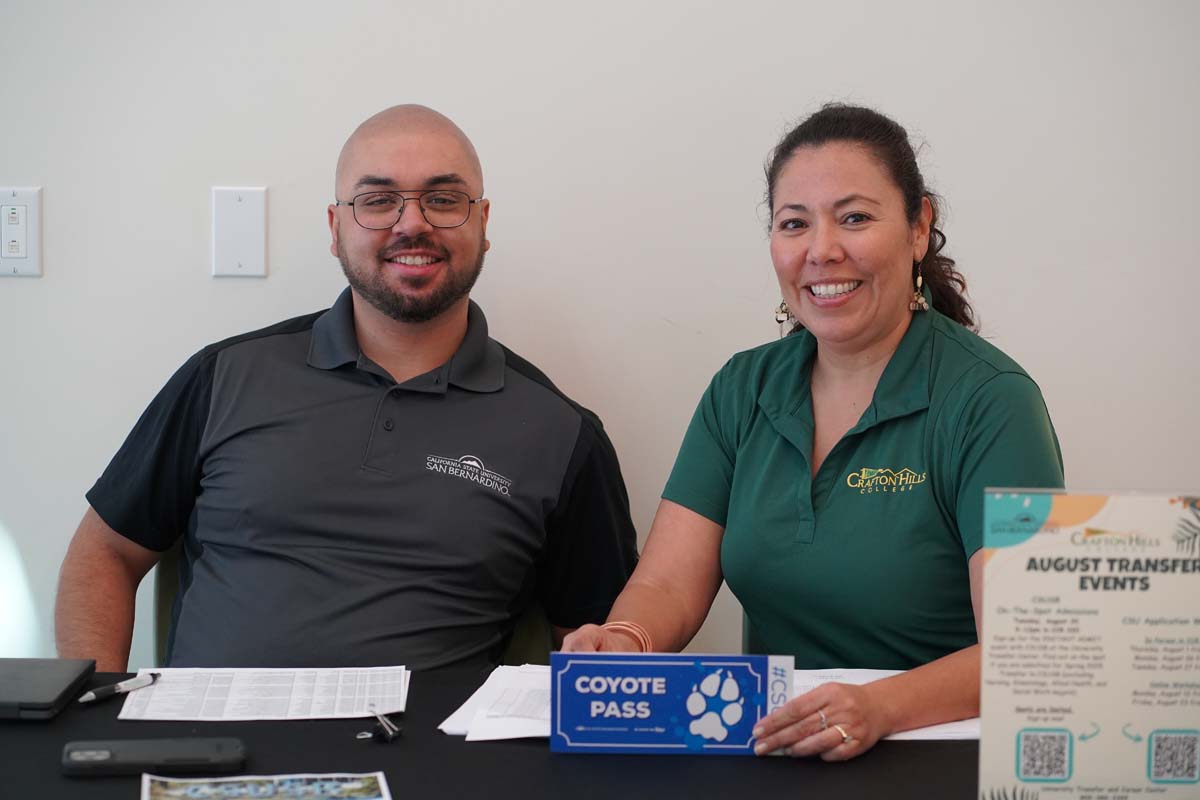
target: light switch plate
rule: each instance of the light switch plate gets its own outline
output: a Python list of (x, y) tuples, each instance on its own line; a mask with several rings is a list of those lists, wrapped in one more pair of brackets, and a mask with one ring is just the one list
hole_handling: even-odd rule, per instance
[(212, 276), (266, 277), (266, 187), (212, 187)]
[(42, 276), (41, 251), (41, 187), (0, 187), (0, 277), (38, 277)]

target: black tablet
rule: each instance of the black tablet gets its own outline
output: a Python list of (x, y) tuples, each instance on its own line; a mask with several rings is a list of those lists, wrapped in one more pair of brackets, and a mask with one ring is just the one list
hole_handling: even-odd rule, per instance
[(0, 719), (50, 719), (81, 693), (82, 688), (95, 669), (95, 660), (86, 659), (0, 658)]

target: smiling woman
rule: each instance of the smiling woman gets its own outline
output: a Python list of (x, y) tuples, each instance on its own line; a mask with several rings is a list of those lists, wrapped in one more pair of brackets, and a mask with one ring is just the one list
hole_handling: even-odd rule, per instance
[[(774, 149), (766, 169), (768, 207), (774, 211), (771, 224), (773, 257), (777, 271), (787, 262), (788, 243), (812, 242), (812, 235), (801, 241), (792, 239), (815, 225), (806, 214), (816, 214), (819, 209), (808, 209), (793, 195), (846, 188), (846, 178), (870, 193), (853, 192), (842, 197), (826, 198), (829, 212), (836, 212), (836, 222), (851, 230), (869, 230), (872, 223), (883, 223), (885, 230), (897, 235), (899, 226), (908, 226), (906, 244), (913, 245), (910, 280), (916, 290), (928, 285), (936, 309), (965, 328), (974, 328), (973, 312), (965, 296), (965, 281), (955, 268), (955, 261), (942, 253), (947, 238), (939, 227), (941, 199), (926, 187), (905, 130), (892, 120), (867, 108), (830, 104), (788, 133)], [(826, 281), (816, 281), (809, 287), (813, 295), (826, 293)], [(811, 174), (822, 166), (835, 171), (820, 175)], [(895, 246), (895, 255), (904, 255), (905, 247)], [(919, 294), (912, 299), (919, 308), (921, 300)], [(824, 151), (821, 158), (812, 157), (816, 151)], [(781, 285), (788, 293), (781, 273)]]
[(679, 649), (697, 632), (724, 578), (746, 612), (745, 645), (749, 652), (793, 655), (798, 668), (856, 667), (901, 670), (900, 675), (863, 686), (828, 684), (800, 696), (758, 724), (756, 750), (839, 760), (855, 757), (892, 732), (978, 715), (979, 654), (977, 642), (983, 493), (986, 486), (1061, 487), (1061, 454), (1039, 389), (1021, 367), (976, 335), (963, 280), (942, 250), (936, 198), (926, 189), (903, 127), (871, 109), (829, 105), (784, 136), (767, 164), (767, 195), (771, 210), (770, 251), (786, 309), (797, 321), (791, 336), (733, 357), (715, 377), (694, 413), (638, 566), (603, 627), (584, 626), (563, 644), (573, 650)]

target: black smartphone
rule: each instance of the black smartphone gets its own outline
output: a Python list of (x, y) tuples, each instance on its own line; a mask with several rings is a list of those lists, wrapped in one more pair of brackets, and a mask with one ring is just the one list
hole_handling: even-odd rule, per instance
[(137, 774), (145, 772), (168, 775), (231, 773), (242, 769), (245, 762), (245, 749), (241, 740), (236, 738), (163, 738), (84, 741), (67, 742), (62, 753), (62, 772), (66, 775), (79, 776)]

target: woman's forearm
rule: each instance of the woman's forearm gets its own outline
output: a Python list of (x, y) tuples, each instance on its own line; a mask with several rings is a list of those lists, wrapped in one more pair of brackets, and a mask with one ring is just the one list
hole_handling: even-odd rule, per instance
[(978, 716), (980, 699), (980, 646), (976, 644), (895, 676), (870, 683), (864, 687), (884, 714), (887, 721), (887, 734), (935, 724)]
[(666, 587), (642, 580), (635, 574), (616, 601), (608, 617), (610, 621), (621, 620), (639, 623), (649, 633), (655, 652), (676, 652), (683, 649), (691, 640), (699, 629), (708, 611), (708, 605), (701, 606), (676, 595)]

